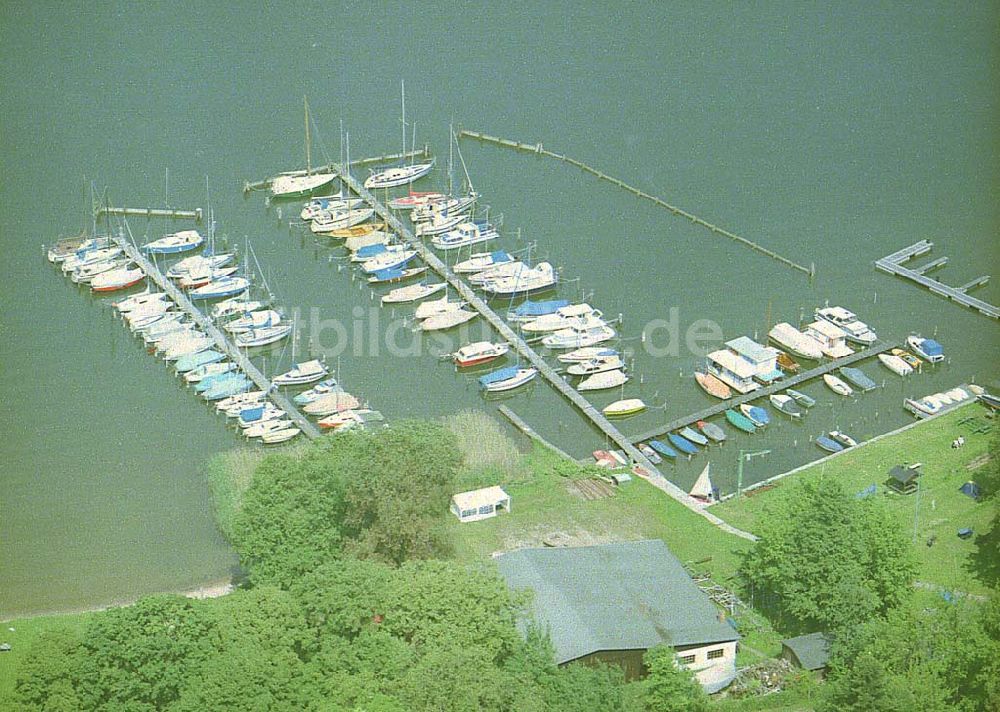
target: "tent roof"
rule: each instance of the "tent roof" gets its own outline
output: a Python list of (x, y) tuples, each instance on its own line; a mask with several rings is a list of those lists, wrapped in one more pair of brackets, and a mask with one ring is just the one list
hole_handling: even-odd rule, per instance
[(680, 562), (660, 539), (585, 547), (524, 549), (507, 553), (498, 559), (499, 570), (511, 588), (533, 589), (532, 611), (536, 620), (549, 631), (559, 664), (599, 651), (647, 649), (661, 643), (677, 646), (702, 645), (736, 640), (740, 637), (729, 625), (719, 620), (717, 609), (689, 576)]
[(826, 667), (830, 656), (829, 650), (831, 640), (825, 633), (812, 633), (810, 634), (783, 640), (782, 644), (793, 652), (802, 667), (807, 670), (814, 670)]

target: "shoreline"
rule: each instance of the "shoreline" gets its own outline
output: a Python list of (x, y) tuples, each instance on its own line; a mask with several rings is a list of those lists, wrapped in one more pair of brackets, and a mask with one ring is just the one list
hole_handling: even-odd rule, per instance
[(221, 597), (233, 592), (236, 588), (231, 577), (212, 580), (200, 586), (180, 589), (151, 592), (102, 603), (76, 607), (58, 608), (30, 611), (14, 615), (6, 615), (0, 616), (0, 623), (41, 617), (73, 615), (98, 612), (132, 605), (142, 598), (158, 595), (177, 595), (196, 600), (201, 600)]

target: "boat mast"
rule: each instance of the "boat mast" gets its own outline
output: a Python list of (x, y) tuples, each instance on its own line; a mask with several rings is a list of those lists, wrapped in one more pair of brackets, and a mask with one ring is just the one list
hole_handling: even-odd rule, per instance
[(454, 135), (453, 126), (450, 122), (449, 127), (449, 163), (448, 174), (449, 180), (448, 193), (449, 197), (454, 197), (453, 182), (453, 161)]
[(403, 160), (405, 164), (406, 131), (405, 110), (405, 80), (401, 79), (401, 89), (402, 129), (402, 146)]
[(456, 146), (466, 179), (470, 193), (475, 191), (465, 163), (464, 158), (461, 152), (460, 146), (456, 139)]
[(308, 107), (307, 98), (304, 94), (303, 98), (304, 102), (305, 134), (306, 171), (307, 175), (311, 175), (311, 166), (310, 145), (311, 141), (310, 130), (309, 112)]

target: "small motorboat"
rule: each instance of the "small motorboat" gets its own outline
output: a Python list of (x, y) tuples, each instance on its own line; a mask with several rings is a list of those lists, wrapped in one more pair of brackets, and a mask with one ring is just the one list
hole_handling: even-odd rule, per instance
[(776, 361), (778, 367), (783, 371), (787, 373), (798, 373), (800, 369), (800, 365), (786, 353), (783, 351), (778, 350)]
[(673, 446), (679, 451), (690, 456), (696, 454), (700, 451), (696, 445), (679, 434), (671, 432), (667, 434), (667, 436)]
[(658, 440), (649, 440), (649, 446), (661, 455), (675, 460), (678, 456), (676, 451), (668, 445)]
[(594, 374), (617, 369), (621, 369), (625, 366), (619, 355), (607, 356), (609, 357), (597, 358), (571, 364), (566, 370), (567, 374), (577, 376)]
[(727, 437), (724, 429), (720, 426), (709, 421), (699, 420), (696, 424), (701, 431), (706, 436), (713, 441), (721, 443), (725, 441)]
[(583, 391), (602, 390), (621, 386), (629, 380), (628, 376), (620, 369), (605, 371), (593, 374), (580, 382), (576, 387), (578, 391)]
[(934, 340), (916, 335), (912, 335), (907, 338), (907, 344), (915, 353), (931, 363), (937, 363), (944, 360), (944, 353), (943, 346)]
[(639, 444), (638, 448), (640, 451), (652, 464), (657, 465), (662, 462), (662, 457), (652, 448), (646, 444)]
[(613, 349), (602, 347), (584, 347), (557, 356), (558, 361), (565, 363), (575, 363), (584, 362), (600, 358), (609, 358), (619, 356), (619, 352)]
[(602, 413), (608, 417), (623, 417), (633, 415), (645, 410), (647, 406), (641, 399), (635, 398), (617, 400), (602, 409)]
[(898, 375), (903, 376), (909, 375), (913, 372), (913, 368), (900, 357), (890, 354), (878, 354), (878, 359), (884, 366)]
[(537, 376), (538, 371), (533, 368), (505, 367), (480, 377), (479, 381), (483, 389), (488, 392), (499, 392), (508, 391), (519, 387), (529, 382)]
[(700, 372), (696, 371), (694, 376), (697, 383), (706, 393), (720, 399), (724, 400), (730, 398), (732, 394), (731, 388), (713, 374)]
[(839, 372), (847, 381), (862, 392), (868, 392), (878, 387), (877, 383), (866, 375), (861, 369), (852, 367), (841, 367)]
[(840, 431), (830, 431), (828, 434), (829, 438), (839, 443), (845, 448), (854, 447), (858, 445), (857, 441), (849, 435)]
[(745, 403), (739, 406), (740, 412), (754, 424), (757, 428), (761, 428), (770, 423), (770, 416), (764, 408)]
[(272, 385), (279, 386), (292, 386), (306, 384), (322, 379), (328, 375), (328, 371), (324, 364), (318, 360), (314, 359), (309, 361), (295, 364), (292, 369), (273, 378)]
[(923, 362), (918, 358), (904, 349), (896, 348), (890, 351), (891, 355), (897, 356), (909, 365), (915, 370), (919, 369)]
[(725, 411), (725, 417), (729, 423), (738, 429), (748, 433), (755, 433), (757, 428), (753, 421), (748, 418), (738, 411), (733, 409), (729, 409)]
[(852, 395), (853, 390), (849, 385), (839, 378), (831, 374), (826, 374), (822, 377), (824, 381), (829, 388), (839, 395), (848, 396)]
[(480, 341), (463, 346), (451, 355), (456, 366), (464, 368), (490, 362), (507, 354), (511, 346), (505, 342), (496, 342)]
[(710, 440), (702, 434), (689, 427), (686, 427), (679, 431), (679, 435), (699, 446), (707, 446)]
[(813, 407), (816, 403), (815, 399), (799, 391), (789, 388), (784, 392), (789, 396), (800, 406), (807, 409)]
[(426, 273), (428, 266), (417, 267), (404, 269), (389, 269), (378, 271), (369, 276), (367, 281), (371, 284), (386, 283), (394, 283), (404, 281)]
[(425, 298), (443, 290), (448, 286), (445, 282), (433, 284), (428, 284), (422, 281), (421, 283), (398, 288), (391, 290), (388, 294), (381, 296), (381, 304), (406, 303), (417, 301)]
[(449, 329), (467, 323), (477, 316), (478, 312), (462, 309), (458, 309), (433, 315), (423, 320), (420, 325), (421, 331), (439, 331)]
[(825, 450), (832, 453), (842, 452), (845, 448), (839, 443), (822, 434), (821, 436), (817, 437), (815, 441), (816, 445)]
[(794, 419), (801, 418), (805, 411), (791, 396), (782, 394), (772, 394), (769, 399), (773, 407), (780, 412), (785, 414)]

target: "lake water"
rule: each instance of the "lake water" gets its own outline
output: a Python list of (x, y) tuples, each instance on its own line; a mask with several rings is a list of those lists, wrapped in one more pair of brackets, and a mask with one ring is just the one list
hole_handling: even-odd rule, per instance
[[(42, 245), (87, 226), (84, 185), (93, 179), (114, 204), (215, 208), (219, 234), (237, 246), (250, 241), (281, 304), (304, 315), (300, 356), (313, 336), (329, 348), (336, 332), (310, 332), (310, 317), (381, 335), (410, 309), (375, 310), (371, 291), (331, 252), (293, 225), (295, 205), (267, 205), (263, 193), (242, 196), (241, 183), (303, 164), (302, 95), (308, 95), (315, 126), (313, 161), (339, 158), (341, 121), (349, 133), (352, 158), (396, 151), (400, 146), (399, 81), (406, 79), (407, 122), (437, 152), (439, 169), (420, 186), (447, 186), (448, 122), (563, 152), (818, 270), (814, 280), (559, 162), (465, 141), (461, 145), (472, 180), (503, 225), (502, 248), (526, 249), (560, 268), (565, 298), (586, 297), (609, 316), (623, 314), (623, 346), (635, 349), (634, 379), (623, 391), (659, 407), (620, 425), (632, 434), (709, 404), (690, 376), (700, 359), (681, 344), (674, 355), (654, 359), (639, 340), (645, 325), (675, 313), (680, 338), (700, 318), (717, 322), (726, 338), (765, 333), (769, 322), (795, 321), (826, 301), (851, 307), (886, 337), (933, 333), (947, 347), (949, 362), (905, 382), (871, 361), (861, 366), (886, 387), (855, 399), (837, 399), (819, 383), (803, 388), (821, 401), (803, 423), (774, 422), (765, 435), (739, 436), (710, 455), (717, 484), (732, 491), (738, 448), (772, 450), (746, 467), (745, 483), (780, 473), (821, 454), (809, 439), (835, 426), (865, 438), (909, 422), (900, 401), (968, 381), (996, 382), (998, 325), (873, 268), (873, 260), (925, 237), (952, 261), (939, 275), (953, 285), (1000, 271), (997, 244), (999, 167), (996, 8), (927, 4), (882, 8), (747, 4), (734, 7), (570, 3), (459, 9), (454, 3), (230, 8), (212, 3), (59, 5), (7, 3), (0, 23), (2, 204), (0, 384), (0, 616), (92, 605), (155, 591), (185, 588), (227, 576), (236, 560), (213, 524), (203, 465), (211, 454), (237, 445), (238, 437), (129, 336), (103, 301), (69, 283), (44, 260)], [(496, 410), (478, 394), (474, 379), (439, 361), (440, 342), (400, 359), (367, 337), (352, 342), (338, 360), (342, 382), (393, 419), (439, 415), (468, 407)], [(577, 456), (604, 445), (601, 437), (546, 385), (540, 383), (505, 402), (543, 434)], [(705, 455), (663, 470), (682, 486), (690, 486), (706, 459)], [(136, 239), (162, 235), (164, 224), (132, 219)], [(287, 368), (292, 353), (278, 348), (268, 356), (268, 371)], [(996, 280), (976, 294), (996, 304), (1000, 293)], [(622, 396), (617, 392), (593, 397), (598, 406)]]

